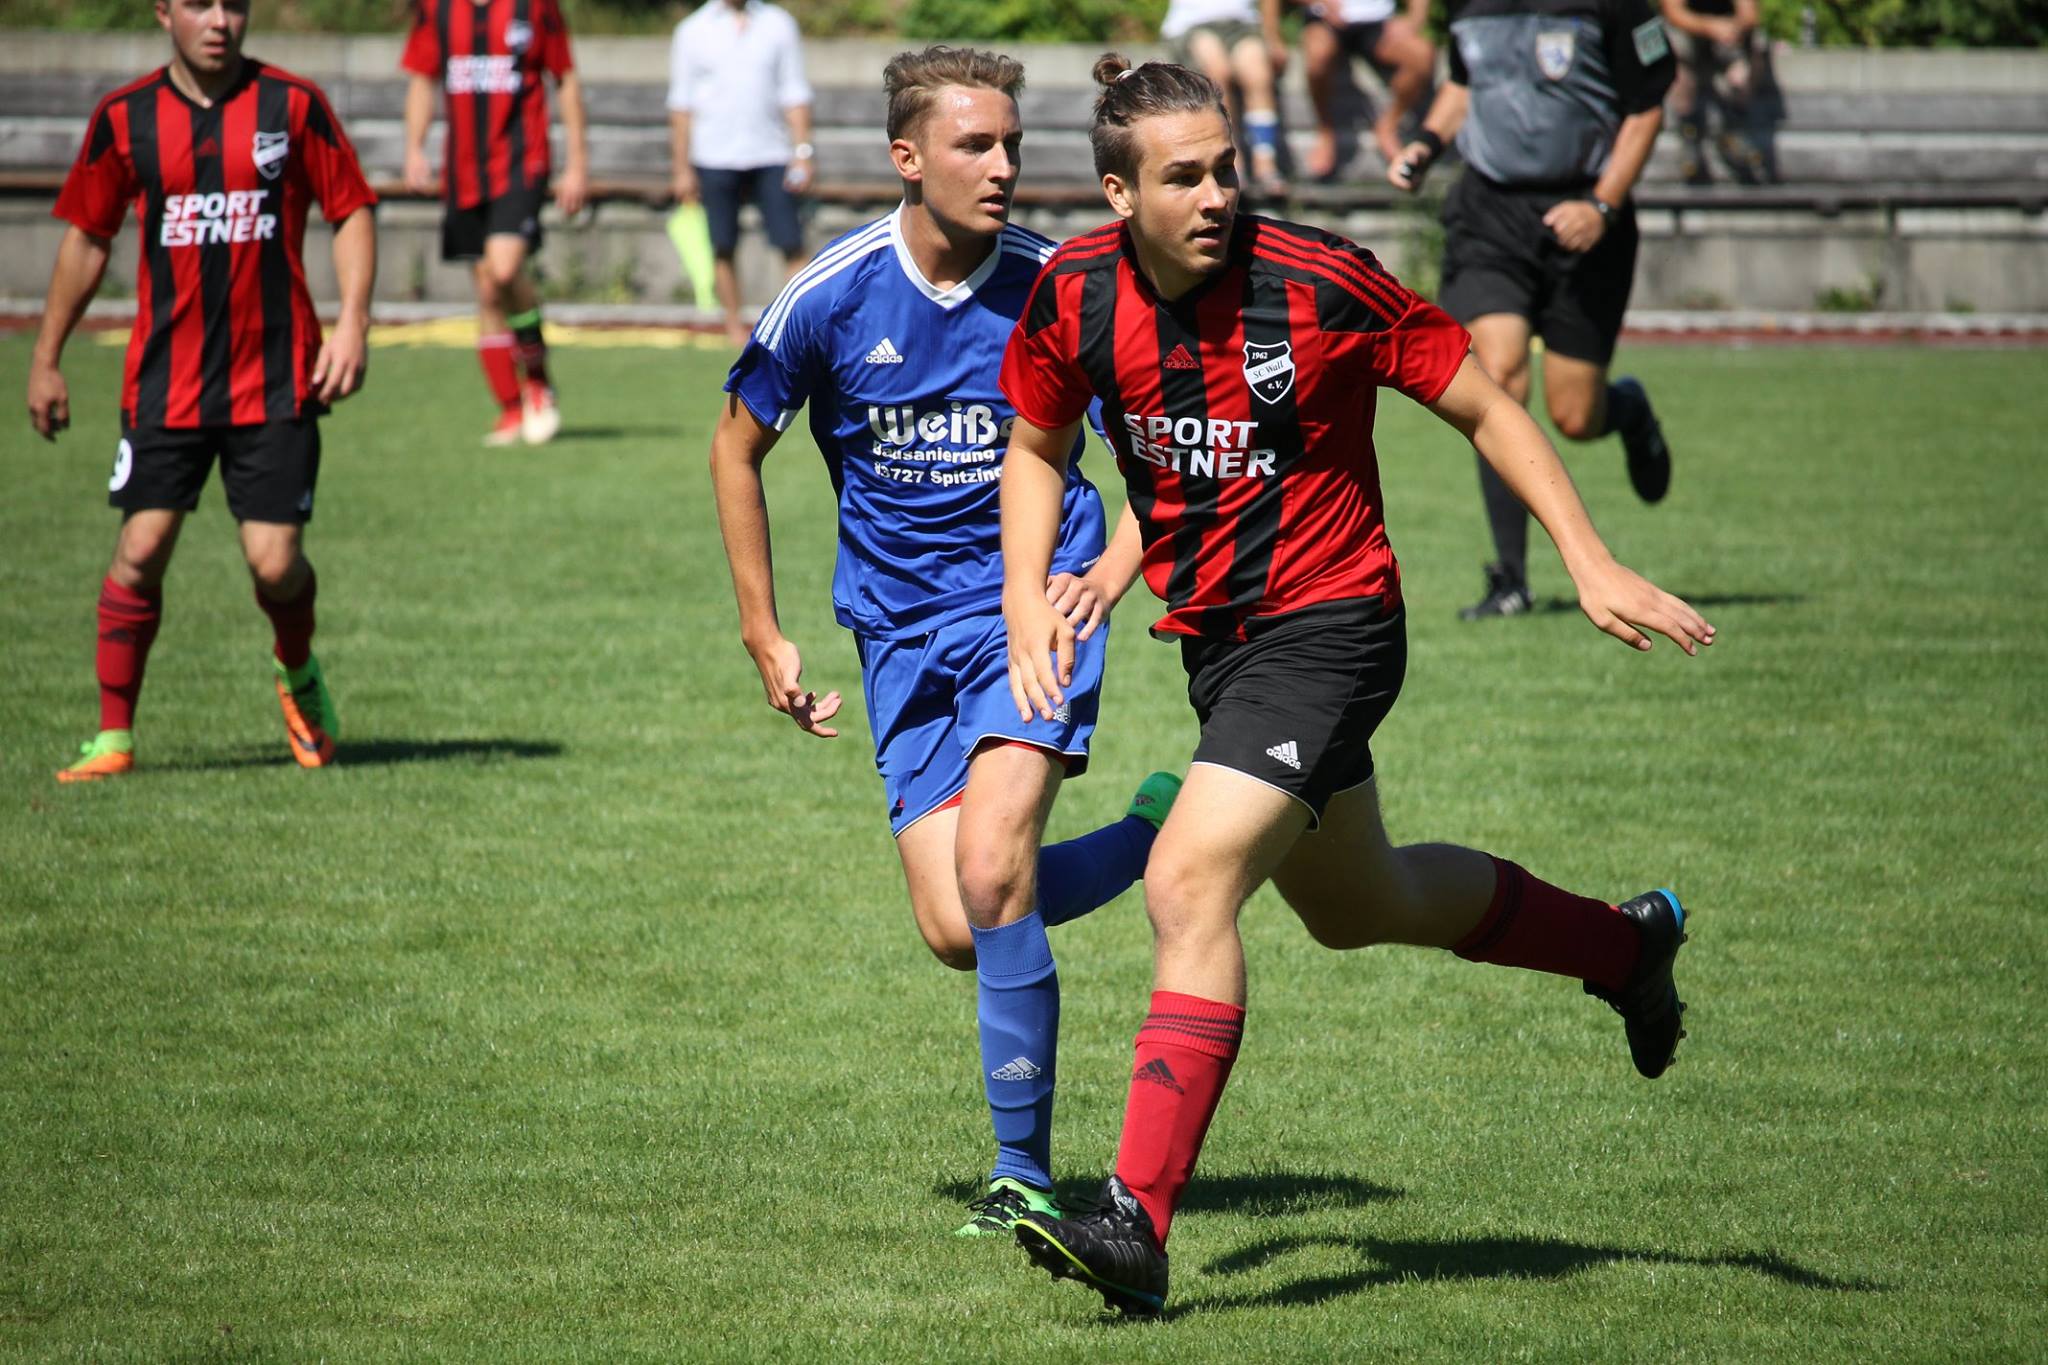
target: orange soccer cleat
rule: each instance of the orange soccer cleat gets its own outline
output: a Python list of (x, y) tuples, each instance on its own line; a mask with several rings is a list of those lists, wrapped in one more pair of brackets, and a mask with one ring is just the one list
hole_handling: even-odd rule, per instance
[(134, 768), (134, 742), (131, 730), (103, 730), (92, 740), (81, 745), (81, 756), (69, 766), (55, 773), (56, 780), (62, 783), (87, 782), (126, 774)]
[(335, 740), (339, 733), (338, 717), (316, 657), (310, 656), (302, 669), (289, 670), (280, 662), (273, 660), (276, 671), (276, 687), (293, 756), (302, 767), (317, 768), (329, 765), (335, 757)]

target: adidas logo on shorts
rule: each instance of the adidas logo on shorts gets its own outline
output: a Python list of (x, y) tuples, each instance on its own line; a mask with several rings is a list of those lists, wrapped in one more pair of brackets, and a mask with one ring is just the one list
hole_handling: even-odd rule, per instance
[(991, 1079), (998, 1081), (1026, 1081), (1037, 1078), (1041, 1073), (1041, 1068), (1027, 1057), (1021, 1055), (990, 1073)]
[(1299, 772), (1302, 768), (1296, 741), (1290, 740), (1266, 749), (1267, 755)]
[(901, 364), (905, 362), (905, 358), (894, 346), (891, 340), (886, 336), (864, 356), (865, 363), (878, 365)]

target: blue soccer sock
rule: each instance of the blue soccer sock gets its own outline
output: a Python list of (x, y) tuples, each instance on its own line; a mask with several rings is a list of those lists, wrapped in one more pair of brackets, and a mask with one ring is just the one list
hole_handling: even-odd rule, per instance
[(1018, 921), (989, 930), (971, 928), (977, 957), (978, 1019), (982, 1070), (998, 1151), (991, 1178), (1009, 1177), (1040, 1189), (1051, 1189), (1050, 1152), (1060, 1002), (1057, 975), (1042, 917), (1034, 911)]
[(1111, 901), (1142, 877), (1157, 830), (1153, 824), (1134, 815), (1077, 838), (1041, 848), (1037, 871), (1037, 909), (1047, 927), (1062, 924), (1086, 914)]
[(1279, 147), (1279, 129), (1277, 111), (1247, 111), (1243, 117), (1246, 140), (1252, 149), (1276, 155)]

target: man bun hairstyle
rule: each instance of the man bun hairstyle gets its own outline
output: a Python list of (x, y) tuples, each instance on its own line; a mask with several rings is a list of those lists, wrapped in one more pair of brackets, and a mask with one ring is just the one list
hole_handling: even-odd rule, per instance
[(886, 64), (883, 79), (887, 100), (886, 133), (891, 141), (910, 135), (927, 116), (938, 92), (946, 86), (995, 89), (1015, 99), (1025, 84), (1025, 69), (1019, 61), (1001, 54), (943, 44), (899, 53)]
[(1096, 62), (1092, 74), (1099, 87), (1090, 135), (1096, 175), (1116, 174), (1127, 181), (1135, 177), (1139, 153), (1130, 127), (1140, 120), (1157, 115), (1214, 110), (1222, 114), (1222, 92), (1207, 77), (1184, 66), (1152, 60), (1135, 67), (1120, 53), (1107, 53)]

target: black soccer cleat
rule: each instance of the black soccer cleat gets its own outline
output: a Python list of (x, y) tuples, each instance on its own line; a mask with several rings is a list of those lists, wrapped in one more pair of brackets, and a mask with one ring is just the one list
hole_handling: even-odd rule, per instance
[(1677, 993), (1672, 974), (1675, 954), (1689, 938), (1684, 929), (1686, 914), (1675, 893), (1663, 888), (1622, 902), (1616, 909), (1631, 919), (1642, 933), (1639, 960), (1627, 984), (1612, 993), (1591, 982), (1584, 983), (1585, 992), (1603, 1001), (1622, 1016), (1634, 1066), (1642, 1076), (1655, 1080), (1672, 1062), (1678, 1042), (1687, 1035), (1681, 1023), (1685, 1007)]
[(1055, 1277), (1078, 1280), (1099, 1291), (1107, 1305), (1127, 1316), (1153, 1316), (1162, 1311), (1168, 1289), (1169, 1263), (1146, 1212), (1114, 1174), (1104, 1183), (1098, 1207), (1067, 1220), (1031, 1213), (1019, 1217), (1014, 1227), (1018, 1243), (1037, 1265)]
[(1666, 496), (1671, 482), (1672, 464), (1671, 454), (1642, 383), (1632, 376), (1623, 376), (1614, 381), (1614, 388), (1631, 390), (1641, 401), (1646, 420), (1638, 430), (1622, 432), (1629, 479), (1634, 490), (1642, 501), (1649, 504), (1657, 503)]
[(1524, 581), (1497, 562), (1485, 566), (1487, 588), (1485, 596), (1475, 604), (1461, 609), (1459, 614), (1460, 620), (1471, 621), (1524, 614), (1531, 610), (1532, 600)]

